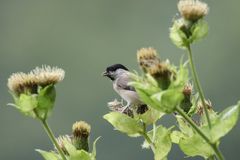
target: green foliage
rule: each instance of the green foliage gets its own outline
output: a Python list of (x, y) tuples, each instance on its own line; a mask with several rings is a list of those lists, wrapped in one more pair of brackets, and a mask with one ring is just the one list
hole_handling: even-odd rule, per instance
[(212, 139), (213, 142), (217, 142), (220, 138), (224, 136), (236, 125), (239, 115), (240, 107), (239, 105), (235, 105), (227, 108), (223, 111), (213, 120), (212, 121), (212, 128), (210, 132)]
[(202, 19), (200, 20), (198, 20), (197, 23), (194, 24), (191, 28), (191, 32), (192, 34), (190, 38), (189, 37), (189, 42), (192, 43), (195, 41), (197, 41), (203, 39), (208, 33), (208, 26), (207, 22)]
[[(156, 130), (152, 130), (148, 132), (149, 137), (151, 137), (151, 139), (153, 142), (155, 146), (154, 153), (154, 159), (157, 160), (164, 160), (167, 156), (171, 149), (172, 144), (171, 142), (170, 133), (171, 133), (170, 129), (168, 129), (160, 125), (160, 126), (157, 127)], [(146, 140), (144, 143), (148, 143)], [(145, 145), (146, 147), (146, 144)]]
[(17, 96), (12, 93), (13, 99), (14, 97), (15, 104), (9, 104), (11, 105), (18, 109), (21, 112), (30, 117), (35, 118), (37, 117), (44, 120), (48, 117), (51, 112), (53, 108), (56, 96), (56, 92), (55, 87), (54, 85), (49, 85), (41, 89), (40, 87), (38, 90), (38, 94), (23, 93), (18, 96)]
[(52, 109), (53, 109), (56, 96), (56, 90), (54, 85), (49, 85), (43, 88), (39, 89), (37, 98), (38, 100), (38, 104), (37, 111), (41, 117), (41, 118), (46, 119), (47, 115), (48, 117), (50, 112), (51, 114)]
[(38, 149), (35, 150), (40, 153), (43, 157), (45, 160), (58, 160), (61, 158), (54, 152), (49, 152)]
[(205, 158), (207, 158), (213, 155), (214, 155), (214, 151), (212, 149), (209, 144), (207, 144), (205, 140), (196, 133), (192, 136), (191, 137), (185, 136), (179, 140), (179, 146), (184, 153), (189, 156), (201, 156)]
[[(136, 74), (132, 74), (133, 80), (130, 84), (130, 85), (134, 86), (138, 94), (142, 101), (152, 108), (157, 110), (160, 112), (168, 113), (172, 113), (175, 109), (176, 106), (179, 105), (184, 98), (182, 91), (188, 80), (188, 72), (187, 67), (181, 64), (175, 75), (171, 80), (171, 82), (168, 88), (164, 90), (161, 89), (154, 78), (148, 74), (146, 74), (146, 76), (141, 77)], [(175, 66), (171, 66), (171, 68), (175, 68)]]
[(192, 23), (186, 20), (182, 19), (179, 19), (174, 21), (173, 25), (170, 29), (170, 38), (175, 45), (180, 48), (184, 49), (188, 48), (188, 46), (196, 41), (203, 39), (207, 34), (208, 32), (208, 26), (207, 22), (202, 19), (198, 20), (196, 23)]
[[(173, 131), (171, 135), (172, 142), (179, 144), (180, 147), (185, 154), (189, 156), (203, 156), (201, 157), (207, 158), (215, 154), (212, 148), (198, 133), (194, 131), (190, 125), (185, 121), (183, 117), (182, 117), (178, 115), (176, 117), (179, 125), (180, 131)], [(209, 112), (211, 117), (212, 127), (210, 131), (208, 127), (205, 119), (204, 118), (200, 118), (199, 127), (201, 131), (207, 135), (213, 144), (219, 144), (219, 142), (220, 138), (226, 135), (235, 125), (238, 119), (239, 113), (239, 105), (235, 105), (227, 108), (219, 114), (218, 114), (214, 112), (213, 111)], [(205, 114), (201, 116), (205, 117)], [(202, 123), (201, 120), (205, 120)]]
[(129, 135), (130, 136), (138, 136), (143, 132), (143, 128), (142, 124), (138, 121), (124, 114), (117, 112), (112, 112), (103, 116), (103, 118), (107, 120), (110, 123), (118, 130)]
[(138, 116), (139, 119), (147, 125), (153, 124), (163, 116), (164, 116), (164, 113), (160, 112), (159, 111), (154, 109), (155, 108), (149, 108), (148, 111), (147, 110), (144, 114), (136, 115), (134, 116)]
[[(83, 150), (77, 150), (75, 146), (68, 141), (67, 140), (63, 141), (64, 148), (66, 149), (67, 154), (65, 155), (67, 158), (67, 160), (95, 160), (96, 158), (96, 143), (99, 139), (101, 137), (99, 137), (94, 141), (93, 146), (92, 153), (87, 152)], [(45, 160), (62, 160), (61, 156), (54, 152), (50, 151), (51, 152), (44, 151), (37, 149), (39, 150), (35, 150), (38, 152), (42, 155)]]
[(176, 21), (178, 20), (174, 21), (173, 25), (170, 29), (170, 38), (175, 45), (180, 48), (185, 49), (188, 44), (188, 40), (187, 37), (184, 32), (180, 29), (182, 25), (182, 22), (180, 20)]

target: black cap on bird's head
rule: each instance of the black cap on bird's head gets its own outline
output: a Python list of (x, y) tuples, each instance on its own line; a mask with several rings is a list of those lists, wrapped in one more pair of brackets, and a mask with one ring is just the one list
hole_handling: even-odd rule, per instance
[(114, 75), (113, 74), (116, 70), (120, 69), (128, 71), (128, 70), (124, 65), (120, 64), (114, 64), (110, 66), (106, 68), (106, 69), (102, 74), (102, 75), (107, 77), (111, 79), (112, 80), (114, 80)]

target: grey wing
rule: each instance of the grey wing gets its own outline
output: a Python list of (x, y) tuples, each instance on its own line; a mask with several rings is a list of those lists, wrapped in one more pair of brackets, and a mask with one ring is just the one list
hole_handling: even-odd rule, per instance
[(131, 78), (126, 74), (127, 75), (123, 75), (120, 77), (119, 78), (117, 82), (117, 86), (120, 88), (127, 90), (134, 91), (136, 91), (135, 88), (127, 84), (130, 82), (131, 82)]

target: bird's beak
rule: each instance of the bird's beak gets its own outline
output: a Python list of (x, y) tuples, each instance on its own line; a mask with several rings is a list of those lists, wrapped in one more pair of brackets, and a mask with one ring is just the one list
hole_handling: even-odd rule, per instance
[(102, 76), (108, 76), (109, 75), (107, 71), (104, 71), (102, 74)]

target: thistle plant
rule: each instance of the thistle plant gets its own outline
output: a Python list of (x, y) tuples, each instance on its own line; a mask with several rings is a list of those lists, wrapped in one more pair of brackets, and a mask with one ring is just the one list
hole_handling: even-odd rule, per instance
[(12, 74), (8, 80), (8, 87), (10, 92), (14, 99), (14, 103), (8, 104), (14, 107), (22, 113), (27, 116), (40, 121), (47, 134), (49, 138), (53, 144), (56, 151), (52, 151), (48, 152), (40, 150), (36, 150), (47, 160), (87, 160), (89, 159), (94, 160), (96, 156), (96, 140), (93, 145), (93, 149), (92, 153), (89, 152), (89, 148), (88, 144), (90, 132), (90, 125), (83, 121), (77, 122), (73, 125), (73, 135), (69, 136), (60, 136), (57, 140), (47, 122), (48, 117), (51, 115), (54, 105), (56, 97), (56, 92), (55, 85), (64, 79), (65, 73), (63, 69), (55, 67), (45, 66), (41, 67), (37, 67), (28, 73), (19, 72)]
[[(207, 4), (198, 0), (180, 0), (178, 3), (178, 9), (181, 17), (174, 19), (172, 27), (170, 29), (170, 38), (177, 47), (186, 51), (188, 58), (185, 64), (182, 59), (178, 67), (170, 63), (170, 60), (162, 60), (158, 55), (156, 50), (152, 48), (142, 48), (137, 53), (137, 58), (139, 65), (143, 72), (141, 73), (134, 72), (130, 74), (132, 80), (129, 85), (134, 87), (142, 101), (148, 106), (148, 110), (142, 113), (137, 112), (139, 106), (129, 109), (131, 114), (121, 112), (122, 103), (115, 101), (110, 103), (111, 112), (103, 117), (118, 130), (126, 134), (131, 137), (138, 137), (142, 136), (144, 140), (142, 147), (151, 149), (154, 155), (154, 160), (166, 160), (168, 154), (171, 149), (172, 143), (178, 144), (178, 145), (185, 155), (192, 157), (196, 156), (200, 156), (206, 159), (212, 160), (216, 159), (221, 160), (225, 159), (219, 148), (221, 138), (227, 134), (236, 124), (239, 116), (240, 108), (240, 103), (226, 108), (221, 112), (216, 112), (214, 107), (209, 100), (206, 100), (197, 74), (193, 59), (193, 54), (191, 49), (191, 45), (206, 36), (208, 32), (208, 25), (204, 18), (208, 13), (209, 9)], [(178, 126), (173, 125), (169, 128), (165, 127), (158, 122), (164, 116), (175, 116)], [(188, 65), (191, 71), (191, 77), (189, 74)]]

